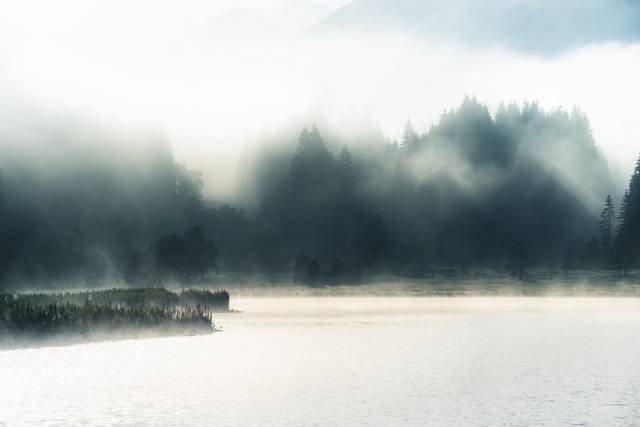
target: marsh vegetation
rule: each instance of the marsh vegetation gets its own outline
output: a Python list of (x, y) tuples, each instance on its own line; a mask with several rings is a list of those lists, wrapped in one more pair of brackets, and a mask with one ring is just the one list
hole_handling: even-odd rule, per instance
[(189, 289), (175, 292), (164, 288), (114, 288), (114, 289), (65, 293), (28, 293), (16, 294), (8, 293), (0, 294), (0, 336), (5, 339), (0, 341), (0, 346), (7, 343), (11, 346), (17, 338), (21, 341), (51, 339), (62, 336), (76, 340), (156, 335), (204, 334), (214, 332), (213, 313), (229, 310), (229, 293), (225, 290), (216, 291)]

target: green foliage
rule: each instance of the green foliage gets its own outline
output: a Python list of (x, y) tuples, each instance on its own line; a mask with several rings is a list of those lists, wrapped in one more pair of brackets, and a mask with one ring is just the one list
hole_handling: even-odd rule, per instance
[(599, 225), (600, 237), (600, 243), (602, 247), (608, 250), (612, 248), (616, 227), (616, 216), (615, 209), (612, 197), (608, 195), (605, 201), (604, 207), (601, 213)]
[(636, 162), (636, 166), (630, 180), (629, 186), (622, 203), (620, 210), (620, 219), (621, 223), (616, 240), (616, 247), (619, 258), (620, 269), (624, 271), (634, 268), (640, 267), (640, 156)]
[[(323, 139), (317, 130), (303, 130), (290, 162), (290, 174), (258, 195), (264, 202), (254, 224), (258, 230), (267, 229), (279, 256), (288, 260), (295, 278), (301, 282), (332, 282), (330, 271), (342, 271), (345, 278), (383, 271), (418, 277), (438, 268), (476, 267), (514, 270), (519, 278), (526, 275), (514, 247), (527, 247), (527, 265), (560, 268), (569, 252), (582, 245), (592, 233), (598, 204), (613, 187), (607, 164), (595, 145), (587, 119), (580, 110), (544, 112), (536, 102), (501, 106), (495, 117), (474, 98), (467, 97), (458, 108), (443, 114), (439, 122), (423, 134), (416, 132), (409, 121), (404, 128), (401, 147), (390, 144), (380, 151), (373, 141), (366, 147)], [(607, 212), (610, 234), (615, 226), (615, 211)]]
[(412, 125), (410, 120), (407, 121), (403, 130), (402, 139), (402, 149), (409, 151), (417, 150), (419, 147), (419, 135), (415, 131)]
[(227, 290), (214, 291), (192, 288), (182, 290), (178, 293), (180, 305), (198, 305), (207, 307), (211, 309), (216, 309), (229, 310), (229, 294)]
[[(222, 270), (280, 275), (289, 272), (301, 282), (331, 282), (350, 281), (381, 272), (418, 277), (432, 271), (473, 267), (507, 269), (514, 266), (514, 249), (520, 241), (527, 249), (528, 266), (557, 266), (564, 259), (586, 259), (577, 255), (566, 256), (570, 248), (581, 247), (593, 232), (601, 199), (613, 191), (607, 165), (594, 143), (588, 121), (580, 110), (545, 112), (535, 103), (501, 105), (494, 118), (478, 100), (467, 96), (458, 108), (447, 112), (425, 133), (418, 132), (408, 120), (400, 143), (387, 144), (376, 126), (343, 134), (330, 130), (304, 129), (274, 150), (260, 150), (253, 169), (242, 170), (248, 181), (255, 172), (255, 206), (215, 206), (202, 199), (202, 175), (175, 161), (168, 142), (158, 135), (134, 143), (121, 136), (87, 130), (81, 144), (58, 129), (45, 128), (47, 137), (34, 148), (35, 158), (26, 156), (18, 140), (12, 150), (0, 145), (4, 203), (0, 211), (0, 287), (17, 287), (23, 282), (35, 287), (99, 286), (123, 281), (134, 286), (151, 286), (169, 282), (181, 284), (207, 280), (209, 274)], [(609, 199), (600, 221), (600, 245), (618, 254), (629, 254), (625, 265), (633, 266), (639, 243), (640, 178), (634, 177), (620, 210), (617, 238), (612, 238), (615, 212)]]
[(217, 248), (214, 242), (207, 240), (202, 227), (193, 227), (182, 237), (171, 235), (164, 236), (152, 244), (151, 251), (154, 258), (154, 265), (161, 277), (176, 279), (180, 281), (191, 281), (195, 279), (202, 279), (209, 269), (216, 267)]
[(63, 304), (67, 303), (79, 305), (89, 301), (102, 305), (114, 305), (127, 308), (138, 308), (146, 306), (155, 306), (167, 308), (191, 305), (200, 305), (209, 309), (228, 310), (229, 306), (229, 293), (225, 290), (211, 290), (191, 288), (175, 291), (160, 287), (130, 288), (118, 288), (84, 291), (56, 293), (32, 293), (16, 294), (21, 301), (30, 302), (34, 304), (46, 304), (52, 302)]
[(115, 288), (106, 290), (71, 293), (43, 294), (0, 294), (0, 335), (14, 335), (22, 338), (52, 336), (59, 334), (87, 336), (98, 333), (104, 333), (117, 335), (118, 331), (133, 330), (151, 330), (169, 334), (184, 333), (203, 333), (212, 332), (212, 311), (217, 310), (228, 310), (229, 296), (227, 291), (214, 291), (191, 289), (175, 292), (162, 288)]
[[(130, 283), (158, 283), (162, 278), (150, 263), (149, 244), (163, 236), (183, 232), (203, 223), (206, 210), (201, 194), (203, 186), (201, 175), (174, 161), (169, 144), (157, 135), (133, 142), (125, 136), (114, 135), (103, 129), (83, 129), (79, 123), (71, 134), (87, 133), (80, 143), (49, 123), (44, 136), (33, 142), (0, 145), (0, 167), (3, 171), (2, 193), (6, 202), (0, 209), (0, 287), (13, 287), (23, 282), (33, 286), (98, 286), (124, 280)], [(197, 268), (192, 266), (187, 275), (202, 274), (203, 262), (199, 258)]]

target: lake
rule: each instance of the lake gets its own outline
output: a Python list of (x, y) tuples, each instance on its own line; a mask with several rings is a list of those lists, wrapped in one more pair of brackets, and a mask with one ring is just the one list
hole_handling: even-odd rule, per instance
[(0, 351), (0, 425), (236, 425), (523, 425), (637, 425), (640, 419), (640, 299), (593, 297), (425, 297), (309, 296), (246, 297), (232, 298), (232, 307), (243, 312), (219, 315), (215, 320), (225, 331), (211, 335), (93, 343), (69, 346)]

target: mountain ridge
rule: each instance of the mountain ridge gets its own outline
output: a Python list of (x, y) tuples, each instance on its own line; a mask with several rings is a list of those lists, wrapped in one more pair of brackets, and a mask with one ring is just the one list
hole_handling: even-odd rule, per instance
[(593, 43), (611, 41), (629, 42), (640, 41), (640, 6), (636, 0), (595, 0), (587, 4), (576, 0), (567, 0), (557, 4), (549, 0), (531, 1), (491, 0), (481, 3), (468, 0), (455, 0), (445, 3), (432, 0), (356, 0), (340, 8), (308, 30), (306, 34), (313, 36), (342, 35), (387, 35), (396, 33), (433, 41), (441, 40), (459, 42), (479, 47), (491, 45), (503, 45), (509, 48), (534, 53), (557, 53)]

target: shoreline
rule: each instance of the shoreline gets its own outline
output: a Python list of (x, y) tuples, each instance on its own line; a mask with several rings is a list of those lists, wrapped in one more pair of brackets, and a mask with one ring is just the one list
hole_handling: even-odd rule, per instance
[(216, 329), (213, 313), (229, 313), (229, 293), (225, 290), (190, 289), (179, 291), (173, 291), (162, 288), (113, 288), (109, 289), (51, 293), (0, 293), (0, 348), (10, 347), (39, 346), (51, 343), (73, 343), (132, 338), (202, 334), (214, 333)]
[(139, 340), (159, 338), (168, 338), (211, 335), (222, 331), (213, 324), (210, 330), (192, 331), (170, 331), (146, 329), (131, 330), (106, 331), (95, 330), (87, 334), (71, 334), (61, 333), (45, 337), (31, 336), (19, 336), (11, 335), (0, 339), (0, 352), (7, 351), (62, 347), (77, 345), (132, 340)]

